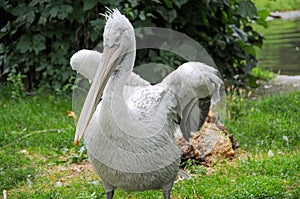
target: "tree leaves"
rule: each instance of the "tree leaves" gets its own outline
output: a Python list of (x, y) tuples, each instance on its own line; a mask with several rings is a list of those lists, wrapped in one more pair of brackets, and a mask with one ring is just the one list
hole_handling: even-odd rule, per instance
[[(13, 4), (12, 1), (5, 1), (3, 8), (5, 12), (11, 14), (7, 16), (17, 16), (9, 18), (8, 22), (5, 26), (1, 27), (1, 46), (4, 46), (3, 52), (1, 52), (0, 71), (3, 72), (4, 78), (10, 73), (21, 73), (26, 75), (26, 88), (33, 88), (42, 85), (49, 87), (54, 86), (54, 81), (57, 88), (58, 83), (62, 86), (67, 81), (71, 74), (68, 68), (71, 44), (74, 37), (74, 33), (70, 32), (69, 28), (65, 26), (69, 23), (67, 19), (73, 11), (72, 1), (66, 0), (51, 1), (47, 0), (31, 0), (26, 3), (21, 2)], [(5, 66), (5, 70), (1, 69)]]
[(170, 23), (172, 23), (177, 16), (177, 14), (176, 10), (168, 10), (165, 8), (161, 6), (158, 6), (156, 11), (160, 14), (163, 19)]
[(70, 5), (58, 5), (53, 7), (52, 7), (49, 12), (50, 18), (50, 19), (54, 18), (58, 17), (56, 18), (63, 20), (61, 19), (66, 19), (68, 17), (69, 13), (71, 13), (73, 11), (73, 7)]
[(255, 16), (257, 16), (257, 10), (253, 2), (248, 0), (239, 0), (238, 2), (238, 6), (236, 10), (237, 14), (239, 14), (241, 17), (246, 18), (252, 19)]
[[(211, 55), (225, 77), (232, 78), (238, 74), (242, 77), (249, 67), (254, 67), (256, 62), (254, 46), (261, 46), (263, 37), (250, 26), (254, 22), (267, 28), (266, 18), (269, 14), (267, 10), (257, 10), (251, 0), (178, 0), (174, 1), (166, 0), (139, 1), (135, 0), (94, 0), (84, 1), (58, 0), (54, 1), (48, 0), (33, 0), (23, 1), (19, 0), (13, 1), (5, 0), (0, 2), (4, 12), (3, 18), (5, 22), (0, 29), (1, 46), (0, 61), (1, 82), (9, 72), (26, 74), (27, 88), (35, 88), (41, 85), (48, 87), (57, 88), (68, 82), (72, 72), (69, 66), (69, 59), (75, 51), (84, 48), (95, 48), (102, 39), (102, 35), (105, 23), (105, 19), (97, 14), (106, 12), (105, 6), (112, 9), (117, 8), (128, 17), (135, 27), (144, 27), (153, 26), (171, 28), (187, 35), (201, 43)], [(163, 53), (157, 53), (150, 49), (148, 53), (137, 54), (137, 64), (140, 60), (155, 61), (175, 66), (181, 61), (171, 56), (163, 57)]]
[(188, 0), (175, 0), (173, 3), (179, 8), (182, 8), (180, 7), (188, 2)]
[(97, 5), (97, 0), (87, 0), (89, 1), (84, 1), (83, 4), (83, 11), (91, 10), (93, 8)]
[(264, 27), (265, 28), (269, 27), (268, 26), (268, 24), (266, 20), (269, 15), (269, 11), (266, 9), (261, 9), (263, 10), (259, 10), (258, 13), (258, 19), (256, 20), (257, 24), (258, 24)]
[(45, 37), (44, 37), (41, 35), (34, 35), (32, 39), (32, 43), (33, 49), (35, 52), (35, 54), (37, 54), (41, 51), (45, 49), (46, 49), (45, 41)]
[(41, 51), (45, 49), (46, 49), (45, 42), (45, 37), (44, 37), (41, 35), (33, 35), (32, 37), (29, 35), (23, 35), (20, 39), (20, 40), (17, 45), (16, 48), (18, 50), (22, 53), (24, 53), (34, 51), (36, 55), (37, 54)]
[(31, 41), (31, 37), (30, 39), (29, 35), (22, 35), (19, 42), (18, 43), (16, 47), (16, 49), (20, 51), (22, 53), (24, 53), (31, 50), (32, 49), (31, 46), (32, 42)]
[(232, 24), (233, 25), (229, 25), (229, 29), (230, 28), (232, 32), (232, 36), (237, 40), (244, 42), (247, 42), (248, 38), (248, 34), (241, 29), (236, 27), (236, 26)]

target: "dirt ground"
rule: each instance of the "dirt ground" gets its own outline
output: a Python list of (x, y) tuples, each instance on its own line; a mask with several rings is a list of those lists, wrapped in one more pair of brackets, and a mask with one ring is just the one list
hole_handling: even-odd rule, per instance
[(269, 82), (263, 82), (265, 81), (258, 82), (262, 85), (260, 87), (254, 90), (254, 92), (258, 95), (268, 95), (276, 94), (285, 93), (293, 91), (300, 91), (300, 75), (293, 76), (281, 75), (277, 75), (273, 80)]

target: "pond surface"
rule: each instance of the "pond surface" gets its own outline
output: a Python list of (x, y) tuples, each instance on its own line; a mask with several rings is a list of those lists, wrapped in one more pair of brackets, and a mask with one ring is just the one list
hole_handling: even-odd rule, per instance
[(262, 50), (257, 50), (259, 62), (259, 66), (263, 68), (271, 70), (277, 73), (288, 75), (300, 75), (300, 17), (291, 19), (275, 19), (268, 22), (269, 26), (267, 29), (260, 29), (259, 27), (259, 32), (264, 34), (265, 38), (264, 44)]

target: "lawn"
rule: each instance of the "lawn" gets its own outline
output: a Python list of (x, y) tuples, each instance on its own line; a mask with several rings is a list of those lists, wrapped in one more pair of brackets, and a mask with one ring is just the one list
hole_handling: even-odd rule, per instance
[[(221, 162), (209, 168), (202, 166), (190, 164), (187, 169), (192, 175), (192, 180), (177, 181), (172, 191), (172, 196), (177, 199), (190, 198), (200, 198), (209, 199), (222, 198), (226, 199), (259, 198), (286, 198), (295, 199), (300, 197), (300, 157), (299, 152), (300, 130), (300, 91), (287, 94), (281, 95), (267, 96), (254, 100), (247, 99), (242, 101), (227, 102), (228, 105), (235, 105), (234, 109), (228, 108), (235, 117), (226, 120), (226, 125), (230, 133), (234, 134), (241, 146), (234, 159)], [(72, 109), (70, 97), (58, 96), (51, 94), (46, 94), (27, 97), (15, 101), (5, 97), (0, 97), (0, 190), (6, 192), (7, 198), (30, 198), (34, 199), (51, 198), (67, 199), (72, 198), (104, 198), (104, 189), (99, 179), (88, 163), (85, 153), (82, 149), (82, 145), (77, 148), (73, 147), (73, 137), (75, 129), (73, 119), (67, 116), (67, 111)], [(138, 192), (117, 190), (114, 198), (162, 198), (162, 191), (154, 191)]]
[(300, 0), (253, 0), (253, 1), (257, 7), (257, 8), (262, 9), (266, 8), (270, 10), (271, 11), (284, 11), (295, 10), (299, 10), (300, 8)]

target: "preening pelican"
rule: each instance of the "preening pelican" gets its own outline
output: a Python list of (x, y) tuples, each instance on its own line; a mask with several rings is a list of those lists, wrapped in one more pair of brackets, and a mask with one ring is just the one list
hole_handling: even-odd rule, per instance
[(163, 79), (161, 83), (153, 85), (132, 72), (134, 64), (136, 49), (134, 30), (128, 19), (116, 9), (108, 13), (103, 37), (104, 43), (103, 53), (90, 50), (81, 50), (73, 55), (70, 62), (73, 69), (88, 78), (92, 83), (84, 104), (77, 124), (74, 143), (77, 144), (83, 135), (88, 154), (94, 168), (102, 180), (106, 191), (106, 199), (112, 199), (115, 188), (131, 190), (163, 189), (163, 195), (165, 199), (169, 199), (173, 183), (179, 172), (181, 152), (176, 145), (174, 137), (175, 128), (178, 124), (186, 141), (191, 137), (191, 133), (200, 129), (208, 113), (210, 105), (218, 102), (223, 86), (223, 82), (218, 76), (217, 70), (205, 64), (197, 62), (188, 62), (182, 65)]

